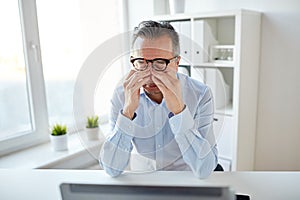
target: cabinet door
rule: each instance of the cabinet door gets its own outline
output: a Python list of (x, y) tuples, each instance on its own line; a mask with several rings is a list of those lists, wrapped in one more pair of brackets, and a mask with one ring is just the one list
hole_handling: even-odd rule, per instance
[(209, 50), (211, 45), (214, 45), (218, 43), (217, 39), (216, 41), (216, 20), (211, 19), (208, 19), (204, 20), (195, 20), (194, 25), (194, 40), (192, 44), (194, 46), (192, 54), (193, 56), (193, 65), (198, 66), (196, 65), (200, 65), (209, 61)]
[(204, 49), (204, 20), (198, 20), (194, 22), (194, 39), (193, 43), (194, 47), (194, 51), (192, 52), (194, 60), (193, 61), (193, 65), (198, 65), (202, 63), (207, 62), (208, 58), (206, 59), (205, 57), (207, 50)]
[(177, 32), (179, 34), (180, 42), (180, 54), (181, 58), (180, 65), (191, 65), (192, 63), (192, 41), (191, 36), (192, 38), (191, 29), (191, 21), (174, 21), (176, 22), (171, 22), (171, 24)]
[(225, 81), (222, 71), (217, 68), (205, 68), (205, 83), (210, 87), (214, 97), (215, 108), (218, 109), (222, 109), (227, 105), (229, 104), (232, 97), (231, 96), (230, 91), (230, 87)]
[(233, 134), (234, 136), (233, 127), (233, 117), (223, 115), (215, 114), (214, 130), (215, 135), (217, 143), (219, 158), (225, 160), (223, 161), (231, 162), (233, 157)]
[(189, 65), (188, 60), (189, 59), (188, 56), (190, 51), (189, 47), (189, 43), (188, 41), (191, 36), (190, 35), (189, 31), (187, 29), (188, 27), (189, 26), (183, 23), (189, 23), (191, 22), (186, 22), (176, 21), (170, 23), (178, 34), (179, 34), (180, 42), (180, 54), (181, 58), (180, 65)]
[(191, 60), (191, 23), (190, 21), (182, 21), (184, 22), (180, 22), (180, 30), (179, 35), (180, 39), (181, 51), (180, 53), (182, 58), (180, 62), (181, 65), (190, 65), (192, 61)]
[(192, 66), (191, 69), (191, 76), (192, 78), (197, 80), (203, 83), (205, 83), (205, 69), (203, 68), (196, 67)]
[(224, 171), (231, 171), (232, 169), (232, 160), (225, 158), (219, 157), (218, 163), (223, 167)]

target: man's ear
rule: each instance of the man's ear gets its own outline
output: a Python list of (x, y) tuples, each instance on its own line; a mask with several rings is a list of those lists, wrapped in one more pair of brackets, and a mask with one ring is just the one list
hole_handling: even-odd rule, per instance
[(177, 56), (176, 61), (176, 69), (178, 72), (178, 69), (181, 57), (179, 56)]
[(180, 62), (181, 56), (177, 56), (176, 63), (177, 67), (178, 66)]

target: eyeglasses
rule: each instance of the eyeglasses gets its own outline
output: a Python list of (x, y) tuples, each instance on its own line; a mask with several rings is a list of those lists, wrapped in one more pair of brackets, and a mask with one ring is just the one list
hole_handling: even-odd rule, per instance
[(133, 65), (134, 68), (139, 71), (143, 71), (147, 69), (148, 67), (148, 63), (151, 62), (152, 64), (152, 68), (157, 71), (163, 71), (167, 69), (168, 64), (174, 59), (178, 57), (176, 56), (170, 59), (160, 58), (156, 58), (152, 60), (147, 60), (143, 58), (135, 58), (131, 57), (130, 61)]

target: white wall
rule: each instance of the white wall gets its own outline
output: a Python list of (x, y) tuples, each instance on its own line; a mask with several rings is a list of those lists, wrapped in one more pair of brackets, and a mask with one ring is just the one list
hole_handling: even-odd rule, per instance
[[(118, 0), (111, 0), (106, 2), (95, 0), (79, 0), (80, 4), (80, 16), (82, 51), (83, 62), (86, 62), (88, 58), (88, 63), (94, 63), (89, 65), (89, 67), (95, 66), (98, 71), (92, 70), (87, 71), (85, 76), (89, 78), (90, 83), (84, 83), (93, 86), (96, 84), (96, 89), (88, 87), (82, 90), (80, 94), (87, 94), (85, 95), (80, 95), (82, 103), (82, 110), (79, 111), (84, 115), (90, 115), (94, 113), (100, 116), (101, 120), (106, 121), (109, 110), (110, 100), (112, 94), (115, 86), (118, 82), (122, 74), (121, 73), (122, 67), (120, 61), (116, 57), (109, 66), (105, 66), (103, 62), (109, 57), (113, 55), (109, 48), (113, 48), (117, 52), (120, 47), (112, 45), (108, 47), (104, 45), (114, 37), (123, 32), (122, 12), (121, 5), (122, 2)], [(90, 93), (94, 93), (94, 105), (90, 104), (90, 99), (85, 97)], [(106, 50), (100, 56), (101, 50), (96, 51), (100, 46)], [(89, 57), (95, 50), (97, 55), (98, 56)], [(100, 72), (104, 75), (102, 77)], [(117, 42), (115, 38), (114, 42)], [(114, 76), (110, 75), (114, 73)], [(113, 68), (118, 68), (117, 70)], [(114, 70), (114, 72), (110, 71)]]
[[(262, 20), (260, 74), (257, 125), (255, 170), (300, 170), (300, 81), (297, 76), (300, 76), (300, 0), (246, 0), (186, 0), (185, 13), (192, 13), (223, 10), (239, 9), (241, 8), (259, 11), (263, 13)], [(154, 0), (155, 5), (148, 7), (144, 5), (151, 5), (150, 0), (131, 0), (129, 6), (129, 25), (135, 25), (140, 18), (150, 16), (158, 12), (152, 9), (157, 7), (158, 0)], [(135, 12), (142, 9), (144, 10), (144, 14), (141, 12)], [(165, 5), (166, 0), (161, 4)]]

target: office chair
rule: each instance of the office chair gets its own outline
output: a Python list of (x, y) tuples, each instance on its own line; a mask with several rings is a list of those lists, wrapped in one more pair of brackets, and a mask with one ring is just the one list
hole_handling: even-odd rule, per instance
[(215, 167), (214, 171), (224, 171), (223, 167), (219, 164), (217, 164), (216, 169)]

